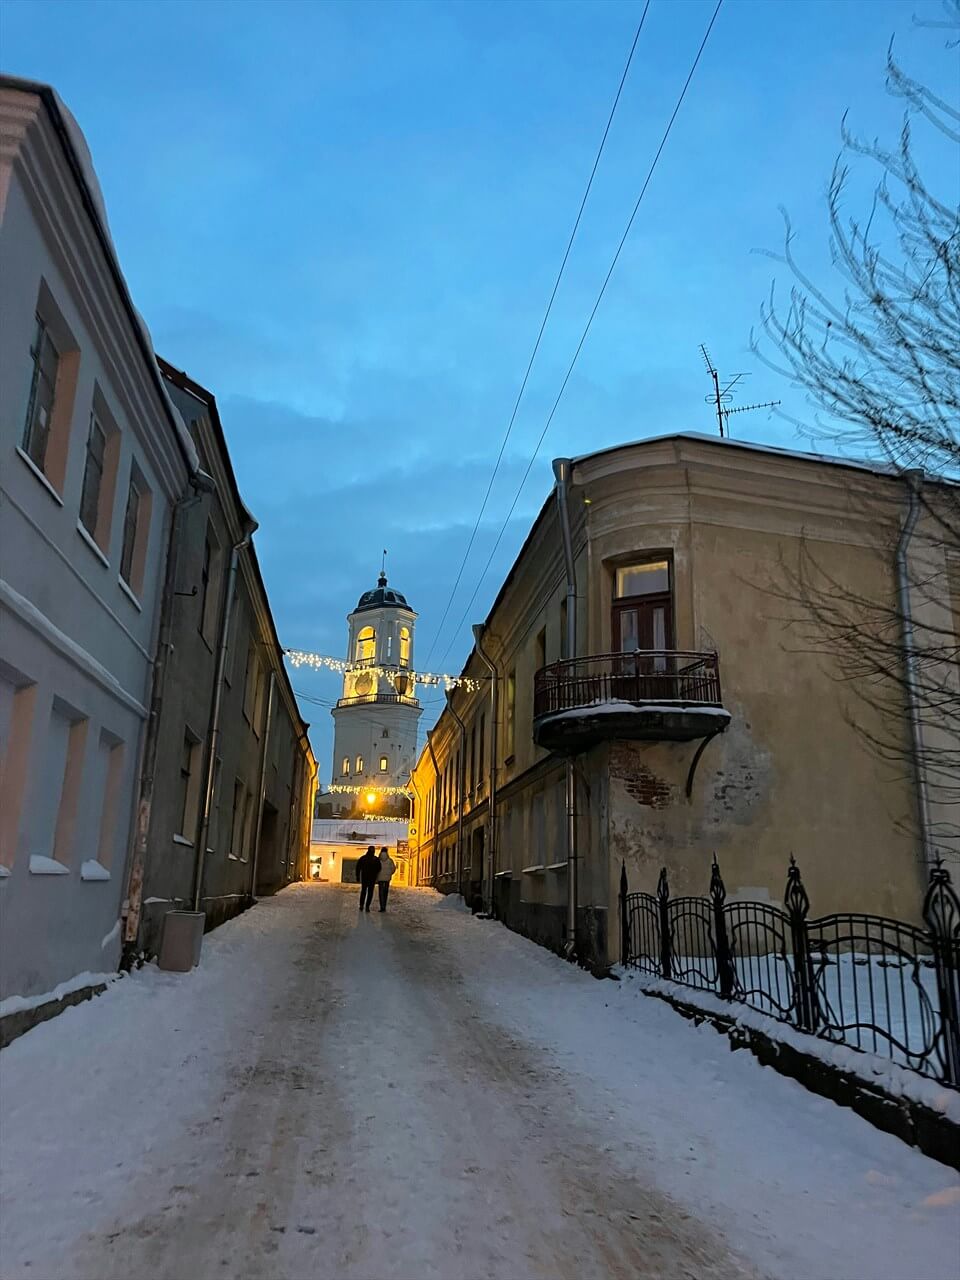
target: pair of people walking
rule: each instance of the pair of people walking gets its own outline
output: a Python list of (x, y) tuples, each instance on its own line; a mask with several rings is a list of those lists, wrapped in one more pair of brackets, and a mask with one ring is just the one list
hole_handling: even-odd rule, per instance
[(396, 865), (390, 856), (386, 847), (382, 847), (378, 858), (375, 847), (371, 845), (356, 864), (356, 878), (361, 883), (360, 904), (360, 911), (369, 912), (372, 901), (374, 885), (377, 886), (379, 897), (379, 911), (385, 912), (391, 879), (396, 870)]

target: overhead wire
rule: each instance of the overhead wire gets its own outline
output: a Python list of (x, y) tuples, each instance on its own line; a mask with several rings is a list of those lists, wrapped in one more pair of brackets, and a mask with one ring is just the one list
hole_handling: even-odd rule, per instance
[(485, 579), (530, 472), (534, 465), (587, 337), (605, 292), (687, 92), (724, 0), (718, 0), (681, 91), (670, 117), (633, 209), (566, 372), (557, 395), (500, 529), (476, 587), (456, 627), (452, 638), (440, 660), (442, 665), (456, 640)]
[(652, 0), (646, 1), (607, 120), (586, 186), (541, 323), (482, 502), (457, 574), (425, 661), (427, 666), (441, 635), (445, 622), (459, 586), (508, 443), (518, 412), (557, 294), (585, 208), (641, 32)]

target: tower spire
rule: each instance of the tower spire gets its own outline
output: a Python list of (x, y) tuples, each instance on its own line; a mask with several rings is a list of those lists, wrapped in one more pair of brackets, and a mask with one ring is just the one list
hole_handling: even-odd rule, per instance
[(378, 581), (378, 587), (384, 587), (387, 585), (386, 564), (387, 550), (383, 548), (382, 557), (382, 561), (380, 575)]

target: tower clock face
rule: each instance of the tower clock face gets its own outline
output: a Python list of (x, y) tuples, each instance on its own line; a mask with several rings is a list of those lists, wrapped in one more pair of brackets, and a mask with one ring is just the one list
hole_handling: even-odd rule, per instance
[(355, 685), (355, 691), (360, 696), (364, 696), (370, 693), (373, 687), (373, 679), (370, 673), (366, 672), (361, 674), (356, 678)]

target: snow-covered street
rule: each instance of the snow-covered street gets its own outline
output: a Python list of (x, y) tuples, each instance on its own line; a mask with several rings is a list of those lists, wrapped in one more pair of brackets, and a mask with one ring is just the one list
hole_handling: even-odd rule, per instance
[(215, 1277), (489, 1280), (766, 1276), (802, 1280), (949, 1280), (960, 1274), (960, 1180), (956, 1174), (759, 1064), (707, 1027), (698, 1029), (628, 983), (600, 982), (494, 923), (478, 921), (430, 891), (394, 890), (387, 914), (358, 915), (357, 892), (337, 886), (295, 885), (206, 937), (201, 968), (188, 975), (163, 974), (152, 966), (114, 983), (105, 994), (31, 1031), (0, 1054), (0, 1275), (46, 1280), (204, 1280)]

